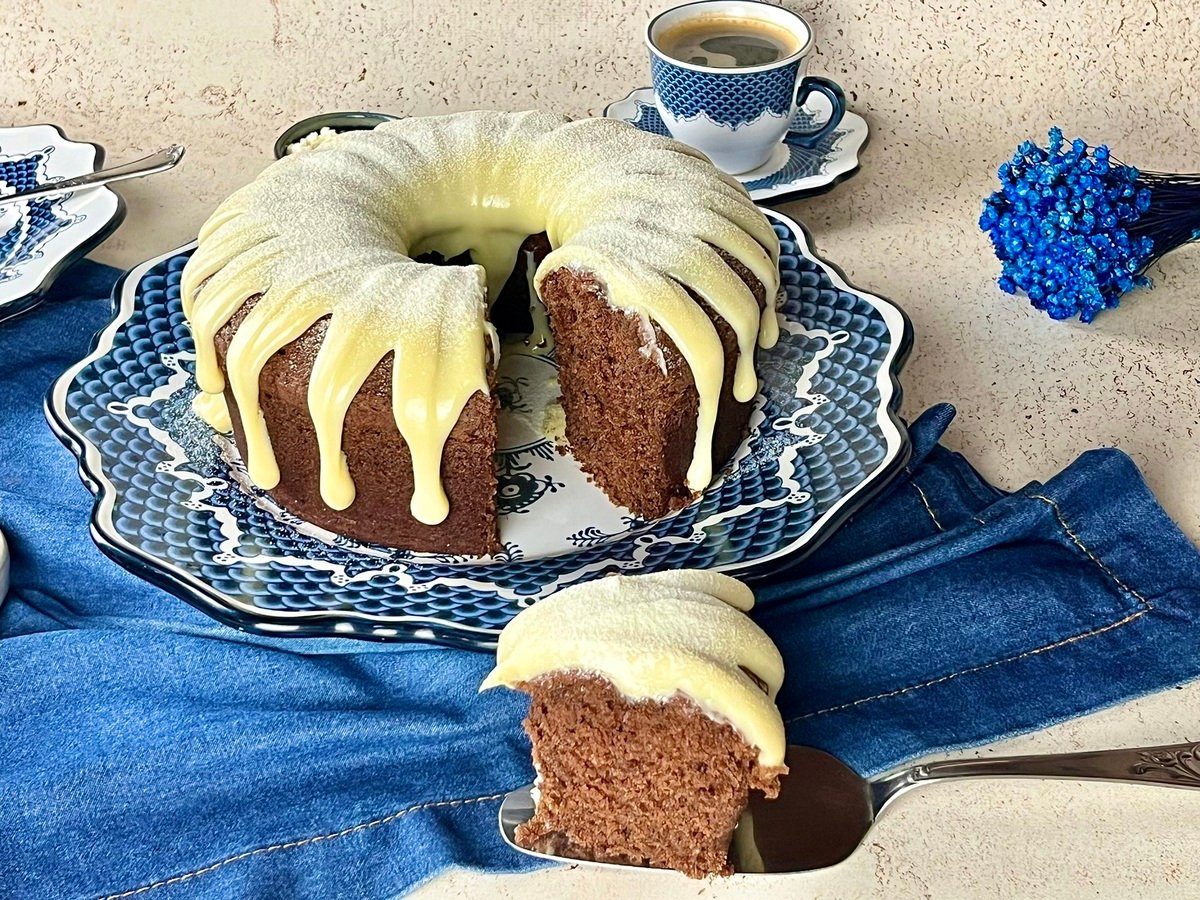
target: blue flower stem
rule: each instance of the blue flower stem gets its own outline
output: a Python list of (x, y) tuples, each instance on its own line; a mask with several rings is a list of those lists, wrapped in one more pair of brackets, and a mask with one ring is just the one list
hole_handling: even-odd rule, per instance
[(1142, 271), (1171, 251), (1183, 245), (1200, 239), (1200, 174), (1139, 173), (1138, 183), (1150, 191), (1149, 207), (1130, 229), (1132, 234), (1149, 236), (1153, 243), (1153, 250), (1142, 267)]

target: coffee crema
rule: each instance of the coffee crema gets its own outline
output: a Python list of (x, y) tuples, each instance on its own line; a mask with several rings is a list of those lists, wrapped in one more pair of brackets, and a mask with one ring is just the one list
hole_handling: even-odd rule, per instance
[(800, 37), (786, 27), (758, 18), (721, 15), (701, 15), (664, 27), (653, 41), (664, 54), (680, 62), (715, 68), (744, 68), (770, 64), (798, 53), (802, 45)]

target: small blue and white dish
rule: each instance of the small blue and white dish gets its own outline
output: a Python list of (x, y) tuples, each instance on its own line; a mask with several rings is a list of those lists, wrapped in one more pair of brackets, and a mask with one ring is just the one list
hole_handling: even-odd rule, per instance
[[(776, 204), (818, 195), (828, 191), (857, 173), (860, 166), (859, 156), (868, 141), (869, 133), (866, 121), (854, 112), (847, 110), (837, 126), (810, 146), (785, 140), (775, 147), (766, 164), (757, 169), (735, 176), (747, 189), (753, 199), (761, 204)], [(638, 88), (623, 99), (609, 104), (603, 111), (603, 116), (626, 122), (646, 131), (664, 136), (671, 136), (656, 107), (653, 87)], [(830, 113), (827, 99), (821, 95), (813, 95), (808, 106), (795, 113), (794, 124), (802, 132), (809, 132), (815, 123), (825, 121)]]
[[(36, 306), (61, 272), (109, 236), (124, 219), (125, 208), (120, 196), (106, 186), (52, 198), (0, 205), (0, 322)], [(35, 125), (0, 129), (0, 195), (93, 172), (103, 165), (104, 149), (96, 144), (70, 140), (54, 125)]]
[(750, 579), (794, 565), (906, 464), (911, 446), (897, 412), (901, 396), (897, 375), (913, 340), (907, 317), (893, 303), (850, 286), (837, 269), (815, 257), (801, 226), (767, 210), (782, 241), (781, 339), (775, 347), (758, 355), (761, 384), (747, 440), (711, 487), (686, 508), (659, 520), (640, 520), (610, 503), (569, 457), (558, 453), (542, 429), (554, 360), (531, 352), (503, 353), (497, 388), (502, 407), (498, 461), (501, 553), (487, 559), (416, 554), (348, 540), (295, 518), (250, 484), (231, 439), (215, 433), (194, 415), (194, 344), (180, 308), (179, 279), (192, 245), (149, 261), (129, 272), (115, 288), (116, 319), (97, 336), (94, 351), (55, 382), (45, 401), (51, 427), (77, 456), (83, 481), (96, 494), (92, 532), (102, 550), (127, 567), (234, 627), (276, 636), (341, 636), (490, 648), (504, 624), (525, 606), (562, 587), (613, 572), (635, 573), (682, 567), (714, 568)]

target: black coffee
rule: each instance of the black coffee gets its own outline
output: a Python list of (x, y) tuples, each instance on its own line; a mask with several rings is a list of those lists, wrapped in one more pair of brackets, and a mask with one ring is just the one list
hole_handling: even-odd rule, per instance
[(769, 64), (792, 55), (800, 50), (800, 40), (794, 33), (783, 27), (760, 19), (714, 15), (707, 15), (688, 19), (663, 28), (654, 41), (664, 54), (682, 62), (717, 68), (742, 68)]

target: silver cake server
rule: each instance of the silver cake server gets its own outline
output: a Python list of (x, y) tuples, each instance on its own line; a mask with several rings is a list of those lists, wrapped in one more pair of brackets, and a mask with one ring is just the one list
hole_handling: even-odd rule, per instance
[(0, 196), (0, 207), (10, 203), (23, 202), (33, 199), (45, 199), (119, 181), (153, 174), (171, 169), (182, 159), (185, 151), (183, 145), (172, 145), (143, 158), (118, 166), (112, 167), (75, 177), (52, 182), (19, 192)]
[[(862, 842), (881, 813), (901, 794), (925, 784), (984, 777), (1058, 779), (1123, 782), (1200, 789), (1200, 743), (1088, 752), (929, 762), (896, 770), (867, 781), (832, 755), (809, 747), (789, 746), (786, 757), (789, 773), (782, 779), (779, 798), (770, 801), (755, 793), (734, 834), (730, 859), (738, 873), (794, 873), (829, 867), (846, 859)], [(534, 808), (529, 785), (508, 793), (500, 808), (499, 823), (503, 838), (516, 851), (573, 865), (584, 861), (530, 851), (515, 844), (515, 829), (533, 816)], [(593, 865), (618, 866), (614, 862)]]

